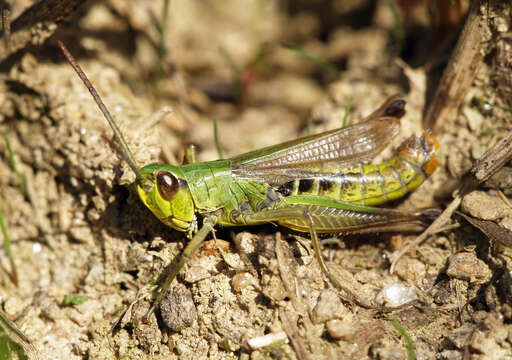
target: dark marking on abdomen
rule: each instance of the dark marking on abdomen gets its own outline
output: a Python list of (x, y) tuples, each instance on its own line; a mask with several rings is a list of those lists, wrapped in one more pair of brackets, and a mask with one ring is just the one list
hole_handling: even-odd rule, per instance
[(299, 182), (298, 191), (299, 195), (301, 193), (307, 193), (311, 191), (313, 187), (314, 183), (314, 180), (312, 179), (300, 179)]
[(337, 182), (332, 180), (320, 179), (319, 181), (319, 185), (320, 191), (326, 191), (330, 190), (333, 186), (337, 184)]
[(284, 196), (288, 196), (291, 195), (294, 189), (294, 181), (292, 180), (293, 181), (289, 181), (280, 186), (276, 191)]

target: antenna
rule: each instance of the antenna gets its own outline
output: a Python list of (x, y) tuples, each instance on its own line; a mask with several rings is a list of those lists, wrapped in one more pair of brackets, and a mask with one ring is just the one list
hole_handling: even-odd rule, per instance
[(97, 92), (73, 56), (66, 47), (60, 40), (57, 40), (58, 45), (69, 63), (83, 82), (87, 88), (112, 129), (114, 133), (114, 135), (122, 149), (123, 156), (136, 175), (136, 182), (148, 192), (152, 189), (153, 183), (149, 180), (143, 177), (135, 161), (134, 157), (127, 144), (119, 128), (107, 108), (104, 104)]

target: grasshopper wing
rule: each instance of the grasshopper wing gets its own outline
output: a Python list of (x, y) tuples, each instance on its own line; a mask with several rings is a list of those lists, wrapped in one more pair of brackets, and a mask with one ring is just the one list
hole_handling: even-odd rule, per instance
[(346, 165), (367, 163), (383, 150), (398, 133), (400, 126), (400, 119), (405, 113), (404, 107), (406, 103), (402, 96), (396, 95), (391, 97), (378, 109), (358, 124), (296, 139), (240, 155), (231, 158), (233, 166), (249, 168), (280, 168), (284, 167), (305, 168), (322, 165), (326, 163), (334, 163), (338, 165)]
[(233, 175), (238, 178), (254, 179), (266, 177), (265, 174), (272, 175), (277, 170), (286, 171), (286, 169), (307, 170), (314, 168), (324, 168), (330, 165), (343, 166), (367, 163), (383, 150), (398, 133), (400, 126), (400, 119), (405, 113), (405, 100), (400, 94), (391, 97), (377, 110), (359, 123), (348, 127), (332, 130), (322, 133), (293, 140), (244, 154), (231, 158), (233, 169)]

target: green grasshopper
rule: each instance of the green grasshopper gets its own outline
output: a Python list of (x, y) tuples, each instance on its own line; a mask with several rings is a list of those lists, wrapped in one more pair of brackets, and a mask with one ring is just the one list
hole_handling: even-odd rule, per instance
[[(89, 80), (63, 44), (59, 42), (62, 51), (88, 89), (109, 123), (122, 149), (122, 155), (136, 175), (136, 190), (141, 200), (160, 221), (176, 230), (187, 233), (190, 240), (161, 287), (155, 303), (160, 303), (174, 279), (216, 225), (227, 226), (257, 225), (272, 222), (299, 232), (309, 232), (316, 257), (324, 274), (335, 286), (341, 287), (330, 273), (322, 257), (317, 233), (363, 233), (393, 231), (420, 231), (436, 215), (435, 211), (414, 212), (380, 208), (374, 206), (401, 197), (418, 187), (437, 168), (439, 144), (428, 132), (421, 137), (413, 136), (402, 143), (393, 157), (378, 165), (367, 164), (386, 147), (399, 130), (401, 117), (405, 114), (405, 100), (400, 96), (392, 96), (377, 110), (358, 124), (286, 142), (237, 156), (230, 159), (174, 166), (165, 164), (153, 164), (139, 168), (119, 129)], [(202, 218), (201, 226), (198, 215)]]

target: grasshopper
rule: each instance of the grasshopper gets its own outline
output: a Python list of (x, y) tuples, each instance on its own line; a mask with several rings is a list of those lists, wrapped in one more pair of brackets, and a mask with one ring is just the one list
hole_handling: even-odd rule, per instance
[(122, 155), (136, 175), (136, 190), (141, 200), (160, 221), (174, 229), (186, 233), (190, 240), (162, 285), (150, 312), (162, 299), (177, 275), (216, 225), (225, 226), (257, 225), (273, 222), (296, 231), (309, 233), (317, 260), (326, 277), (336, 286), (341, 287), (328, 270), (321, 254), (318, 233), (361, 233), (399, 231), (420, 231), (437, 214), (435, 210), (415, 212), (381, 208), (375, 206), (401, 197), (417, 188), (438, 166), (439, 143), (427, 132), (420, 137), (412, 136), (401, 144), (392, 158), (376, 166), (368, 163), (384, 149), (400, 129), (400, 119), (405, 113), (405, 99), (398, 95), (392, 96), (378, 109), (358, 124), (286, 142), (223, 160), (198, 163), (194, 162), (180, 166), (153, 164), (139, 168), (116, 123), (82, 70), (64, 45), (59, 41), (60, 48), (88, 89), (109, 123), (122, 150)]

